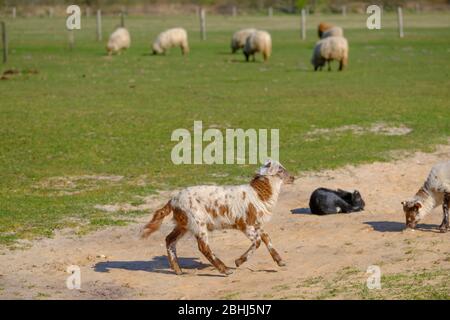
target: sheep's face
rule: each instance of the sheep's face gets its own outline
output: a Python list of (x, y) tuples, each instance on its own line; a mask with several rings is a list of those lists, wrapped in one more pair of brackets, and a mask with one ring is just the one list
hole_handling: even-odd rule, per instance
[(281, 179), (284, 183), (288, 184), (292, 184), (295, 178), (277, 161), (272, 160), (268, 159), (270, 160), (266, 160), (265, 164), (258, 170), (257, 174), (264, 176), (275, 176)]
[(406, 227), (408, 228), (415, 229), (421, 217), (419, 213), (419, 212), (422, 207), (422, 203), (418, 201), (404, 201), (402, 202), (403, 208), (405, 214), (406, 222)]
[(364, 209), (365, 205), (365, 203), (359, 191), (357, 190), (355, 190), (352, 194), (352, 203), (353, 205), (358, 207), (362, 210)]
[(161, 48), (156, 44), (156, 43), (152, 45), (152, 52), (154, 55), (159, 54), (163, 53), (162, 52)]

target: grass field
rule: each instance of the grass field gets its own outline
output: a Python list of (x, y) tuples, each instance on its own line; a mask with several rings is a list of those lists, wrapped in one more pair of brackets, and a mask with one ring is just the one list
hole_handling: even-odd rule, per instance
[[(446, 142), (450, 134), (450, 69), (448, 61), (450, 54), (450, 21), (448, 13), (405, 15), (406, 37), (400, 40), (395, 29), (395, 15), (386, 15), (382, 30), (370, 31), (364, 28), (366, 16), (350, 15), (345, 19), (337, 16), (309, 17), (307, 41), (299, 40), (299, 17), (208, 17), (208, 41), (199, 41), (197, 17), (128, 17), (127, 24), (132, 36), (132, 48), (125, 54), (108, 59), (105, 55), (104, 44), (95, 41), (95, 23), (93, 18), (82, 20), (82, 30), (75, 32), (76, 47), (70, 52), (63, 20), (38, 18), (7, 20), (10, 40), (10, 60), (0, 70), (17, 69), (23, 72), (0, 82), (0, 243), (14, 243), (17, 239), (50, 236), (55, 229), (83, 224), (88, 229), (106, 225), (127, 223), (128, 216), (107, 214), (95, 209), (96, 204), (140, 201), (135, 197), (147, 195), (157, 190), (198, 183), (234, 183), (247, 179), (256, 168), (248, 165), (188, 165), (174, 166), (170, 159), (171, 148), (177, 143), (169, 141), (172, 131), (177, 128), (192, 128), (194, 120), (202, 120), (204, 127), (235, 128), (280, 128), (280, 160), (293, 172), (337, 167), (346, 164), (389, 159), (392, 150), (431, 150), (434, 145)], [(309, 61), (316, 38), (315, 27), (320, 20), (332, 21), (343, 26), (350, 45), (350, 67), (344, 72), (313, 72)], [(243, 55), (230, 55), (229, 41), (233, 31), (246, 25), (269, 30), (273, 38), (273, 55), (268, 64), (243, 62)], [(190, 34), (191, 55), (183, 57), (174, 49), (166, 56), (149, 56), (151, 42), (158, 32), (170, 26), (184, 26)], [(388, 136), (371, 133), (356, 135), (346, 132), (312, 141), (305, 139), (305, 134), (316, 128), (336, 128), (348, 125), (369, 127), (379, 121), (393, 126), (404, 125), (414, 130), (407, 135)], [(119, 19), (104, 17), (104, 39)], [(93, 179), (92, 175), (107, 177)]]

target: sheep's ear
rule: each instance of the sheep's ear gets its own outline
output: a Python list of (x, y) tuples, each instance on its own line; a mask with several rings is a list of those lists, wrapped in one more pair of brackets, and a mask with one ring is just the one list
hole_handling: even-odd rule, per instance
[(258, 174), (263, 175), (274, 175), (276, 174), (278, 170), (278, 166), (276, 162), (272, 161), (271, 159), (267, 159), (262, 167), (258, 170)]
[(406, 206), (407, 202), (406, 201), (402, 201), (401, 204), (402, 206)]
[(422, 204), (420, 202), (416, 202), (415, 204), (414, 202), (414, 208), (416, 208), (418, 210), (422, 208)]

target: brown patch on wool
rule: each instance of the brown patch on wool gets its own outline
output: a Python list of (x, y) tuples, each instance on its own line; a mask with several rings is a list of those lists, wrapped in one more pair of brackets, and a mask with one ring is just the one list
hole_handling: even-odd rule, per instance
[(224, 205), (220, 205), (222, 206), (219, 206), (219, 215), (223, 216), (228, 215), (229, 211), (229, 210), (228, 206)]
[(269, 179), (266, 177), (257, 175), (250, 183), (251, 187), (255, 190), (258, 196), (263, 202), (267, 201), (271, 198), (272, 194), (272, 188)]
[(235, 224), (235, 228), (239, 230), (244, 231), (246, 230), (247, 226), (243, 218), (241, 217), (242, 218), (237, 219)]
[(247, 225), (255, 225), (257, 220), (257, 213), (256, 209), (252, 203), (251, 202), (248, 206), (246, 214), (246, 221)]
[(155, 211), (155, 212), (150, 222), (147, 223), (142, 232), (141, 237), (144, 238), (148, 237), (149, 235), (159, 229), (161, 225), (164, 218), (171, 213), (173, 209), (171, 205), (170, 201), (168, 201), (165, 206)]
[(218, 215), (217, 211), (213, 208), (209, 207), (205, 207), (206, 211), (213, 217), (214, 217), (214, 218), (218, 216)]
[(174, 214), (173, 212), (174, 219), (179, 226), (182, 227), (186, 227), (188, 223), (188, 218), (186, 214), (182, 209), (178, 208), (174, 208), (173, 210)]

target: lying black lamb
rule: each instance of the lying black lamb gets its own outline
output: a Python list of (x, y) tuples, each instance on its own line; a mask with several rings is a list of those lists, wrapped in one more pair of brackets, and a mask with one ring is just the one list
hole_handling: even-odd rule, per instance
[(352, 192), (345, 191), (340, 189), (334, 190), (329, 189), (325, 188), (318, 188), (311, 195), (309, 204), (311, 213), (321, 215), (340, 213), (347, 213), (360, 211), (364, 210), (365, 203), (362, 198), (360, 193), (356, 190)]

